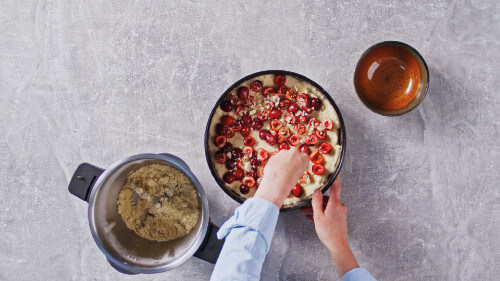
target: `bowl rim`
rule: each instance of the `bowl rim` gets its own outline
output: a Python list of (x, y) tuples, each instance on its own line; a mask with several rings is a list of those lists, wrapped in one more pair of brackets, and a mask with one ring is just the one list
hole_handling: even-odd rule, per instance
[[(305, 76), (297, 73), (285, 70), (264, 70), (247, 75), (237, 81), (227, 88), (218, 99), (209, 116), (205, 130), (204, 141), (205, 151), (205, 155), (208, 166), (211, 173), (217, 183), (222, 190), (233, 199), (239, 203), (243, 203), (246, 199), (244, 199), (235, 192), (226, 187), (224, 182), (219, 177), (211, 160), (209, 148), (209, 139), (210, 127), (214, 114), (222, 101), (235, 87), (246, 81), (258, 76), (270, 74), (278, 75), (279, 74), (292, 76), (305, 81), (317, 88), (328, 100), (332, 105), (339, 119), (340, 126), (339, 129), (339, 144), (341, 147), (341, 154), (335, 171), (330, 174), (327, 181), (320, 189), (323, 193), (329, 189), (340, 172), (344, 159), (346, 148), (346, 133), (343, 118), (337, 105), (327, 91), (317, 83)], [(309, 205), (311, 202), (312, 197), (310, 196), (303, 199), (296, 205), (289, 207), (281, 207), (280, 212), (292, 211)]]
[[(167, 153), (144, 153), (130, 156), (117, 161), (108, 167), (97, 179), (90, 193), (87, 212), (90, 231), (95, 242), (108, 261), (114, 268), (123, 273), (130, 274), (148, 274), (159, 273), (167, 271), (177, 267), (184, 263), (195, 254), (202, 244), (205, 238), (208, 229), (209, 219), (209, 210), (208, 199), (200, 182), (190, 169), (188, 165), (180, 158), (174, 155)], [(185, 252), (174, 260), (169, 263), (146, 267), (130, 264), (121, 260), (113, 255), (104, 244), (99, 235), (95, 217), (96, 197), (101, 190), (103, 185), (109, 177), (123, 166), (129, 163), (144, 160), (158, 160), (173, 166), (184, 174), (190, 179), (197, 191), (201, 200), (200, 213), (200, 230)]]
[[(422, 55), (413, 47), (408, 44), (400, 41), (394, 41), (391, 40), (387, 41), (383, 41), (375, 44), (367, 48), (358, 59), (353, 76), (353, 83), (356, 94), (360, 101), (370, 110), (375, 113), (379, 114), (383, 116), (394, 117), (403, 115), (410, 112), (416, 108), (424, 99), (428, 92), (430, 82), (430, 78), (429, 71), (427, 64)], [(379, 110), (369, 104), (360, 96), (357, 85), (356, 80), (356, 75), (361, 61), (365, 58), (367, 54), (376, 49), (385, 45), (392, 46), (402, 47), (404, 49), (411, 50), (410, 54), (413, 52), (416, 56), (417, 61), (421, 62), (425, 69), (426, 81), (425, 89), (421, 90), (419, 94), (416, 98), (418, 101), (417, 103), (408, 108), (409, 104), (405, 107), (395, 110)], [(424, 74), (424, 72), (421, 68), (421, 73)], [(389, 113), (391, 112), (398, 112), (396, 113)], [(402, 110), (406, 108), (406, 110)]]

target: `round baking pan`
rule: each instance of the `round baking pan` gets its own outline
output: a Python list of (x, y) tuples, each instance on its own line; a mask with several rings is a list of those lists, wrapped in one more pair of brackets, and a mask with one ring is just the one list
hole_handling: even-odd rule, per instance
[[(325, 183), (320, 189), (324, 193), (331, 185), (339, 174), (343, 162), (346, 146), (346, 136), (344, 123), (340, 111), (338, 107), (330, 95), (318, 84), (312, 80), (300, 74), (283, 70), (268, 70), (264, 71), (258, 72), (246, 76), (237, 81), (226, 90), (217, 101), (208, 119), (204, 137), (205, 153), (206, 159), (210, 170), (214, 178), (223, 191), (236, 201), (242, 204), (246, 199), (230, 188), (227, 188), (223, 180), (217, 174), (209, 149), (210, 126), (214, 115), (217, 109), (226, 96), (234, 89), (242, 83), (258, 76), (271, 74), (274, 75), (285, 75), (292, 76), (309, 83), (318, 89), (332, 105), (339, 119), (340, 124), (339, 133), (339, 144), (341, 147), (341, 154), (337, 166), (333, 172), (329, 174)], [(291, 211), (309, 205), (311, 201), (311, 195), (290, 206), (282, 207), (280, 211)]]

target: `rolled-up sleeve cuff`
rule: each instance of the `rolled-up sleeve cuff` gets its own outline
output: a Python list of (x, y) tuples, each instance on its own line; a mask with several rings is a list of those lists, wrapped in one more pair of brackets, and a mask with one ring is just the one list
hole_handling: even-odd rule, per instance
[(376, 280), (370, 273), (370, 272), (363, 268), (354, 268), (349, 271), (345, 273), (342, 277), (340, 281), (376, 281)]
[(235, 211), (234, 215), (221, 226), (217, 234), (218, 239), (223, 239), (230, 233), (233, 228), (246, 228), (250, 230), (255, 231), (261, 235), (264, 240), (266, 247), (266, 255), (268, 252), (270, 243), (272, 239), (279, 214), (279, 210), (276, 205), (266, 200), (258, 198), (249, 198), (239, 207)]

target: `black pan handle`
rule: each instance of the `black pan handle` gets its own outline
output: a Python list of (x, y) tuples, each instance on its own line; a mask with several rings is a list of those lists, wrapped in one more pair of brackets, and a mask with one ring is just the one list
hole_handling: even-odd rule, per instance
[(220, 228), (216, 225), (212, 223), (214, 222), (210, 221), (209, 222), (207, 230), (204, 240), (201, 245), (197, 251), (194, 255), (199, 258), (211, 263), (215, 263), (217, 260), (223, 246), (225, 239), (219, 241), (216, 234), (219, 229)]
[(73, 175), (68, 188), (69, 192), (79, 198), (83, 200), (88, 202), (89, 196), (93, 186), (97, 179), (104, 171), (103, 169), (97, 167), (87, 163), (81, 163), (78, 167)]

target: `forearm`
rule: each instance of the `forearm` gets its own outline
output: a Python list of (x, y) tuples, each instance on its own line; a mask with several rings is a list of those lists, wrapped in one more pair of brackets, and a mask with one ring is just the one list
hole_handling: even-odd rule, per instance
[(347, 243), (344, 246), (337, 247), (333, 250), (329, 250), (334, 265), (336, 269), (338, 275), (341, 280), (339, 281), (377, 281), (366, 269), (360, 267)]
[(334, 250), (329, 251), (334, 265), (337, 273), (340, 279), (347, 272), (354, 268), (358, 268), (359, 266), (351, 250), (347, 244), (343, 246), (338, 248)]
[[(258, 232), (243, 228), (237, 228), (232, 230), (230, 234), (226, 238), (225, 244), (220, 254), (219, 258), (212, 274), (211, 280), (259, 280), (262, 266), (266, 256), (264, 240)], [(238, 245), (240, 247), (235, 247), (234, 245)]]
[(278, 208), (272, 203), (262, 199), (252, 198), (236, 209), (235, 214), (222, 225), (217, 235), (219, 239), (226, 238), (225, 242), (212, 274), (211, 280), (259, 280), (261, 269), (271, 242), (279, 213)]

